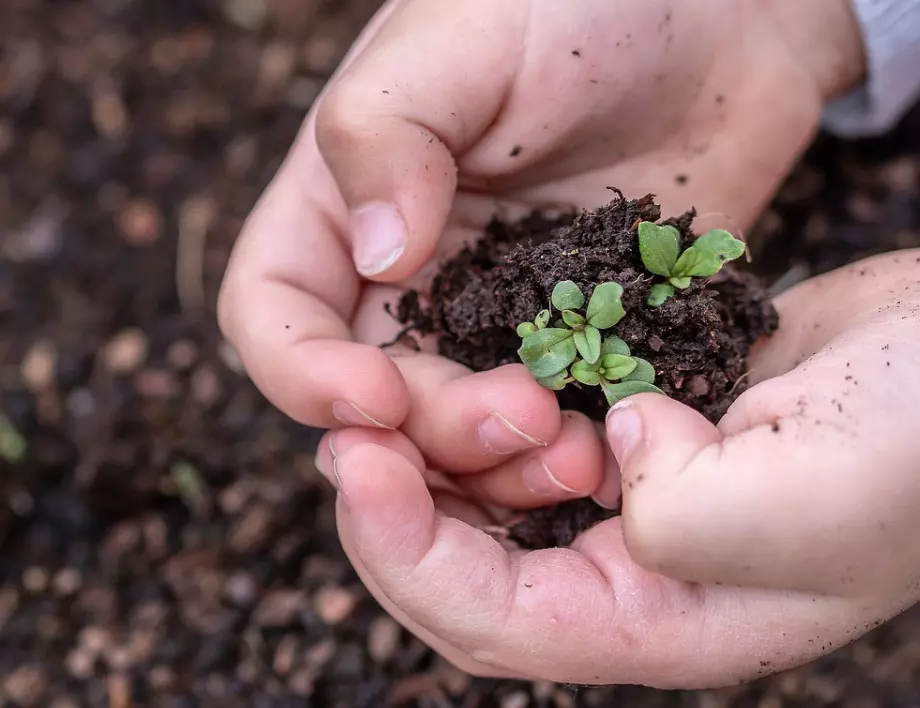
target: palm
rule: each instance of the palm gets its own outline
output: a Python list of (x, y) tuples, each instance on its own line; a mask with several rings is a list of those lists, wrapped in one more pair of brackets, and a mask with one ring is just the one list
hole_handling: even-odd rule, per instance
[[(632, 197), (654, 192), (666, 213), (678, 213), (693, 206), (701, 213), (722, 214), (731, 225), (747, 226), (787, 170), (787, 158), (810, 125), (802, 116), (774, 117), (769, 133), (754, 117), (762, 108), (756, 96), (758, 76), (751, 71), (742, 52), (742, 15), (751, 13), (744, 3), (716, 0), (692, 6), (668, 0), (647, 3), (614, 3), (591, 0), (577, 13), (560, 3), (523, 3), (496, 35), (503, 55), (524, 57), (503, 82), (490, 73), (477, 77), (474, 66), (459, 92), (475, 94), (478, 107), (461, 114), (453, 112), (431, 131), (447, 137), (457, 168), (457, 192), (447, 225), (431, 258), (409, 278), (389, 286), (373, 285), (365, 289), (356, 313), (360, 339), (374, 344), (389, 340), (398, 328), (383, 312), (382, 301), (392, 301), (404, 287), (424, 287), (445, 257), (479, 236), (495, 213), (515, 214), (546, 204), (593, 208), (609, 199), (608, 185), (619, 187)], [(774, 81), (796, 81), (796, 68), (777, 56), (769, 67)], [(613, 33), (596, 31), (600, 27), (615, 27)], [(398, 31), (398, 11), (392, 21)], [(361, 52), (351, 60), (360, 63)]]

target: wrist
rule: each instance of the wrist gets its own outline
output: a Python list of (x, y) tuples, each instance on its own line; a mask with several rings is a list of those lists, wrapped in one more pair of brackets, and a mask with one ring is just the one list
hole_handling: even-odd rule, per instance
[(835, 99), (856, 88), (865, 81), (867, 72), (867, 59), (860, 26), (850, 0), (770, 0), (765, 4), (770, 18), (775, 24), (788, 48), (811, 79), (825, 102)]

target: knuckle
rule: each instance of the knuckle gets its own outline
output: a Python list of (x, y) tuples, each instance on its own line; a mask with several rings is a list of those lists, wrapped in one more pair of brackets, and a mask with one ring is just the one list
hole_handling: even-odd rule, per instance
[(343, 81), (332, 87), (320, 100), (316, 115), (316, 138), (320, 151), (326, 154), (347, 148), (360, 136), (366, 123), (367, 96), (363, 96), (351, 86), (355, 85), (348, 81)]
[(623, 519), (624, 542), (631, 558), (640, 566), (648, 570), (659, 572), (666, 570), (670, 563), (672, 556), (670, 539), (680, 531), (674, 519), (669, 519), (663, 504), (657, 504), (650, 494), (639, 492), (631, 495), (624, 506)]

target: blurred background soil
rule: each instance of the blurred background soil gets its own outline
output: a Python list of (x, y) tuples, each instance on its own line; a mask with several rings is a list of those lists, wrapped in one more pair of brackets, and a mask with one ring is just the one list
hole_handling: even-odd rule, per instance
[[(226, 708), (241, 706), (571, 708), (577, 706), (720, 707), (844, 706), (848, 708), (920, 707), (920, 615), (913, 611), (812, 666), (725, 692), (660, 692), (634, 688), (598, 689), (471, 679), (445, 664), (386, 617), (364, 591), (337, 544), (330, 493), (311, 465), (316, 433), (291, 424), (258, 396), (216, 328), (213, 303), (227, 257), (243, 219), (279, 165), (305, 113), (350, 43), (379, 3), (374, 0), (1, 0), (0, 19), (0, 706)], [(772, 277), (818, 273), (871, 253), (920, 244), (920, 111), (913, 112), (895, 133), (880, 140), (844, 143), (822, 135), (760, 223), (758, 263)]]

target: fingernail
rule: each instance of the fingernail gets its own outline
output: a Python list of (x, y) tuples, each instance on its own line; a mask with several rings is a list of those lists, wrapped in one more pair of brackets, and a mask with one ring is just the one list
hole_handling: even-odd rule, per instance
[(479, 439), (488, 451), (498, 454), (509, 454), (536, 447), (545, 447), (546, 443), (519, 430), (499, 413), (492, 413), (479, 424), (478, 431)]
[(607, 414), (606, 423), (607, 436), (613, 453), (621, 468), (628, 457), (635, 449), (641, 441), (643, 436), (643, 425), (640, 413), (633, 403), (627, 400), (616, 404)]
[(582, 496), (583, 493), (579, 492), (564, 485), (554, 476), (549, 468), (538, 456), (527, 463), (523, 469), (522, 476), (524, 486), (534, 494), (545, 497), (573, 496)]
[(338, 498), (342, 500), (347, 506), (348, 500), (339, 470), (338, 457), (333, 456), (332, 464), (333, 466), (333, 470), (334, 484), (338, 493)]
[(328, 434), (326, 440), (325, 444), (319, 446), (314, 459), (314, 466), (330, 483), (334, 485), (333, 470), (336, 454), (333, 445), (333, 440), (334, 434)]
[(404, 251), (406, 242), (406, 226), (396, 206), (388, 203), (374, 203), (361, 208), (353, 212), (350, 219), (350, 224), (353, 242), (353, 256), (356, 268), (361, 275), (372, 276), (382, 273), (387, 270), (397, 261)]
[(341, 423), (347, 426), (362, 427), (374, 427), (388, 429), (388, 427), (366, 413), (356, 405), (349, 401), (337, 401), (332, 404), (332, 413), (334, 418)]

